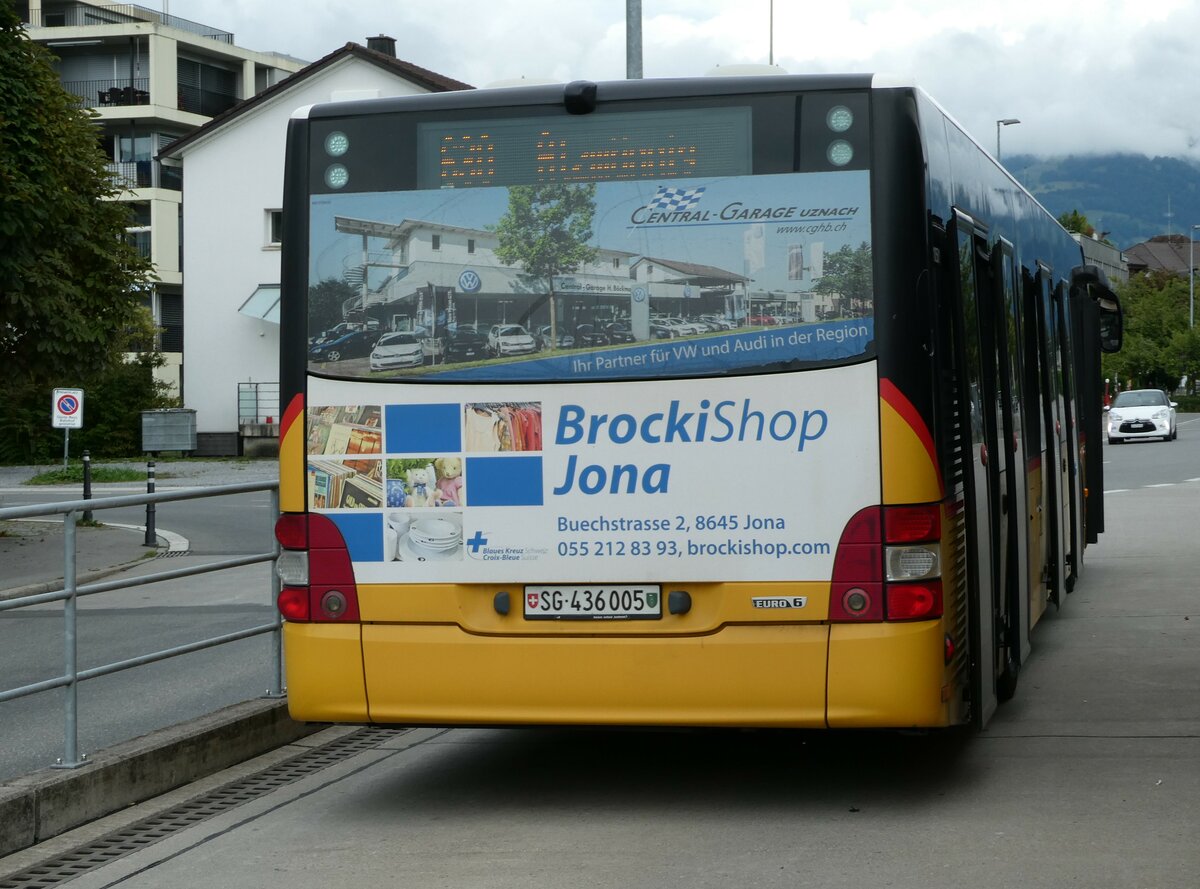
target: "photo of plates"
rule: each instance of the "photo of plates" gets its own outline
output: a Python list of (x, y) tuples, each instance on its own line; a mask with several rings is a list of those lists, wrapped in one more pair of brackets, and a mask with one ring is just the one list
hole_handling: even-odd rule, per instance
[(389, 521), (390, 529), (398, 533), (398, 542), (395, 557), (401, 561), (437, 561), (460, 560), (462, 556), (462, 530), (459, 521), (443, 518), (426, 517), (412, 520), (407, 526), (406, 533), (401, 532), (402, 523)]

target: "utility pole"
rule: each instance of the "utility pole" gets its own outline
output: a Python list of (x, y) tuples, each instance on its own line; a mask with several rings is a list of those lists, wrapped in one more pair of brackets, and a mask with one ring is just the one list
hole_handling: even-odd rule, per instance
[(641, 0), (626, 0), (626, 32), (627, 38), (626, 57), (627, 79), (642, 79), (643, 75), (642, 54), (642, 8)]

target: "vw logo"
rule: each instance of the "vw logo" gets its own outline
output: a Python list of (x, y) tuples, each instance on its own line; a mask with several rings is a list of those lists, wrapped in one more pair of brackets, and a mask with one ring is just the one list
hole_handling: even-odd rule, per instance
[(635, 302), (644, 302), (647, 296), (647, 292), (645, 288), (641, 287), (635, 287), (632, 292), (632, 297)]
[(458, 285), (461, 290), (468, 293), (473, 293), (481, 290), (482, 282), (480, 276), (472, 270), (467, 269), (460, 274), (458, 281)]

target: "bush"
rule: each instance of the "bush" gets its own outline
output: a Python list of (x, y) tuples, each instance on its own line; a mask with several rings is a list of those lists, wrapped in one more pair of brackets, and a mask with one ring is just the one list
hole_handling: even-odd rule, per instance
[[(176, 401), (166, 395), (164, 384), (155, 381), (153, 371), (162, 361), (161, 354), (147, 353), (99, 372), (90, 379), (65, 381), (61, 387), (81, 388), (85, 391), (83, 429), (71, 430), (69, 454), (78, 457), (86, 448), (94, 457), (121, 457), (141, 454), (141, 411), (176, 406)], [(64, 430), (52, 428), (52, 390), (39, 383), (12, 379), (0, 382), (0, 463), (39, 464), (50, 462), (63, 454)]]

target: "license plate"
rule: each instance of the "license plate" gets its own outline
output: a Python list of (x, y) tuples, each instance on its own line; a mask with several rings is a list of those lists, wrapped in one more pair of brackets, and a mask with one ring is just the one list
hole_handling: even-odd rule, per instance
[(525, 586), (524, 615), (527, 620), (658, 620), (662, 615), (661, 591), (659, 585), (561, 585), (557, 586)]

